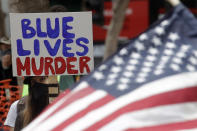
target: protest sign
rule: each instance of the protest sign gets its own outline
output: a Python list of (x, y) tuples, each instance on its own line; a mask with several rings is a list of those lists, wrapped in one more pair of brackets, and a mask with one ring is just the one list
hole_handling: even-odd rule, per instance
[(13, 74), (15, 76), (35, 76), (58, 75), (67, 75), (86, 74), (93, 70), (94, 66), (93, 53), (92, 25), (92, 16), (91, 12), (68, 12), (64, 13), (10, 13), (11, 37), (12, 52)]

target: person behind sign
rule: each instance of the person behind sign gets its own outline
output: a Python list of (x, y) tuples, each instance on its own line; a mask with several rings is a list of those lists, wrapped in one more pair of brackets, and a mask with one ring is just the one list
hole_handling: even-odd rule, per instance
[[(59, 78), (58, 81), (59, 79), (60, 92), (62, 92), (69, 88), (72, 84), (73, 85), (76, 80), (75, 79), (76, 76), (74, 75), (62, 75), (57, 77)], [(67, 12), (68, 11), (66, 7), (62, 5), (54, 5), (50, 7), (49, 12)]]
[[(25, 99), (23, 98), (20, 100), (19, 101), (17, 107), (17, 117), (15, 123), (14, 131), (19, 131), (30, 123), (35, 117), (39, 115), (48, 104), (52, 102), (51, 99), (52, 97), (56, 97), (58, 94), (59, 93), (58, 86), (57, 84), (48, 84), (48, 81), (47, 76), (36, 76), (32, 77), (29, 77), (25, 78), (24, 83), (29, 85), (29, 94)], [(55, 92), (54, 90), (56, 90), (56, 94)], [(50, 93), (53, 92), (53, 94)], [(53, 91), (50, 90), (52, 89)]]
[(12, 79), (11, 83), (9, 84), (13, 85), (17, 85), (17, 78), (12, 76), (12, 68), (11, 53), (11, 43), (9, 39), (10, 38), (8, 38), (4, 36), (5, 37), (0, 38), (0, 71), (1, 69), (0, 74), (0, 80), (11, 79)]
[[(11, 79), (10, 85), (17, 85), (17, 78), (12, 76), (12, 69), (11, 52), (11, 43), (9, 39), (10, 38), (8, 38), (4, 36), (0, 38), (0, 80), (4, 80)], [(15, 106), (17, 102), (17, 101), (13, 103), (10, 108), (13, 108), (11, 112), (9, 112), (6, 119), (4, 123), (4, 125), (9, 127), (12, 131), (13, 126), (14, 128), (14, 124), (16, 117), (15, 108), (14, 108)], [(12, 119), (7, 119), (8, 118), (10, 117)]]

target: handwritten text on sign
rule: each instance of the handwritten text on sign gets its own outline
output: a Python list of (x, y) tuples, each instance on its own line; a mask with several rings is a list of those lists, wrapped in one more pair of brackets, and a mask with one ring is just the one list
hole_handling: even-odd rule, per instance
[(10, 13), (11, 29), (12, 57), (13, 67), (13, 76), (35, 76), (54, 75), (69, 74), (67, 75), (80, 74), (86, 74), (93, 70), (93, 51), (92, 28), (92, 20), (90, 12), (78, 12), (74, 13), (25, 13), (21, 14), (17, 13)]

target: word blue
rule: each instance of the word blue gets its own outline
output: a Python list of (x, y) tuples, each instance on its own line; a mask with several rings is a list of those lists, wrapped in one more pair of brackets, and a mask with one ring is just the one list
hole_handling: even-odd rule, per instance
[[(21, 22), (22, 31), (22, 35), (24, 39), (29, 39), (35, 37), (37, 35), (38, 38), (46, 38), (48, 37), (54, 39), (59, 37), (60, 33), (60, 22), (59, 18), (55, 18), (55, 25), (53, 30), (51, 23), (51, 19), (49, 18), (46, 19), (46, 32), (42, 31), (41, 20), (42, 19), (38, 18), (36, 20), (36, 27), (33, 27), (31, 24), (31, 20), (29, 19), (22, 19)], [(62, 25), (61, 23), (62, 29), (62, 34), (63, 38), (75, 38), (75, 34), (73, 33), (69, 33), (68, 30), (72, 30), (73, 28), (73, 27), (68, 25), (68, 22), (73, 22), (73, 17), (71, 16), (67, 17), (63, 17), (62, 20)]]

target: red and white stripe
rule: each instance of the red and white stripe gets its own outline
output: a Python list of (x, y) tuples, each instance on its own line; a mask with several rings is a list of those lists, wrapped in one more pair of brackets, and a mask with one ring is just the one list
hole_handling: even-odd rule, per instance
[[(131, 112), (125, 113), (113, 121), (109, 124), (107, 124), (100, 129), (102, 131), (108, 131), (112, 129), (115, 129), (115, 131), (128, 130), (128, 129), (146, 131), (150, 131), (155, 130), (160, 131), (165, 129), (166, 130), (172, 130), (185, 129), (182, 127), (185, 127), (188, 123), (188, 121), (191, 125), (186, 128), (190, 128), (197, 127), (197, 109), (196, 111), (197, 105), (197, 101), (193, 102), (185, 103), (168, 105), (150, 108), (138, 111)], [(181, 127), (180, 125), (181, 122)], [(169, 126), (167, 127), (164, 126)]]
[[(86, 82), (82, 82), (76, 89), (72, 91), (64, 97), (62, 97), (54, 104), (45, 111), (35, 120), (28, 126), (23, 130), (26, 131), (37, 130), (54, 131), (65, 130), (67, 131), (84, 130), (137, 130), (135, 129), (142, 130), (146, 129), (149, 130), (159, 130), (163, 128), (169, 129), (165, 125), (166, 125), (171, 129), (188, 129), (197, 128), (197, 126), (193, 126), (193, 124), (197, 125), (196, 121), (197, 119), (197, 110), (196, 111), (193, 109), (197, 109), (197, 87), (197, 73), (196, 72), (192, 73), (185, 73), (168, 77), (146, 84), (127, 94), (116, 99), (105, 92), (101, 90), (95, 90), (89, 86)], [(175, 128), (179, 123), (183, 123), (182, 124), (181, 128)]]

